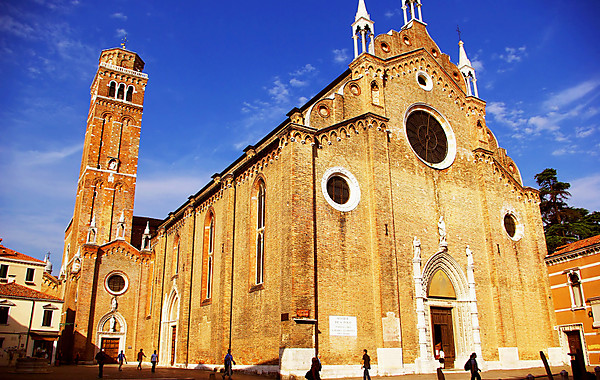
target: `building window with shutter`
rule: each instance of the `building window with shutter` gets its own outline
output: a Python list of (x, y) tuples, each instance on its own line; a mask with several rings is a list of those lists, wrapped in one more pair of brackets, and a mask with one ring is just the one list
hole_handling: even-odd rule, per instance
[(44, 310), (44, 312), (42, 326), (46, 327), (50, 327), (52, 324), (52, 320), (53, 310)]

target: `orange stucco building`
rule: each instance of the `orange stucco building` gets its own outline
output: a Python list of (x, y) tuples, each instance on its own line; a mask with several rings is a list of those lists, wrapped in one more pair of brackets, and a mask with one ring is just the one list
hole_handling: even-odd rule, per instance
[(581, 348), (588, 365), (600, 365), (600, 235), (599, 235), (564, 246), (545, 258), (548, 270), (552, 295), (554, 302), (557, 325), (561, 347), (567, 361), (567, 354)]

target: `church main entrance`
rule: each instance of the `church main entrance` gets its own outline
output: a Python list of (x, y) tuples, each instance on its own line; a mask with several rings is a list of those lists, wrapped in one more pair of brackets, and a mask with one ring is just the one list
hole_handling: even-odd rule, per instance
[(102, 338), (101, 345), (101, 350), (102, 348), (109, 359), (106, 362), (106, 364), (110, 364), (117, 363), (117, 359), (119, 348), (119, 338)]
[(455, 352), (452, 316), (452, 309), (439, 307), (430, 307), (431, 317), (431, 321), (434, 345), (441, 344), (441, 346), (445, 356), (445, 368), (454, 368)]

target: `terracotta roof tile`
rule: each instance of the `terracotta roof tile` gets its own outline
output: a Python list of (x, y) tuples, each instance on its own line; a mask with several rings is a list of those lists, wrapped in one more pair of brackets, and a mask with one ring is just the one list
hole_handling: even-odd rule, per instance
[(591, 245), (600, 244), (600, 234), (586, 239), (581, 240), (565, 245), (558, 247), (557, 249), (551, 256), (562, 254), (568, 252), (574, 251)]
[(0, 297), (7, 297), (22, 298), (42, 300), (55, 301), (62, 301), (61, 299), (41, 292), (35, 290), (22, 285), (17, 284), (13, 282), (13, 283), (4, 284), (0, 284)]
[(41, 260), (37, 259), (21, 253), (8, 248), (7, 248), (1, 244), (1, 238), (0, 241), (0, 258), (4, 258), (14, 260), (18, 260), (31, 262), (44, 264), (45, 262)]

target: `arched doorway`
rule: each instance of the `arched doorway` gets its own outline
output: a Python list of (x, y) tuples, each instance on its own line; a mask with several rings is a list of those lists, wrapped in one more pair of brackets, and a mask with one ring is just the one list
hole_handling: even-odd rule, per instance
[(167, 359), (168, 363), (172, 366), (176, 364), (177, 330), (179, 311), (179, 298), (177, 292), (173, 290), (166, 304), (166, 306), (163, 310), (163, 318), (161, 340), (161, 357)]
[[(444, 368), (454, 368), (455, 354), (455, 347), (452, 308), (450, 303), (448, 307), (430, 306), (431, 326), (431, 333), (435, 359), (439, 359), (439, 350), (443, 351), (444, 355)], [(427, 299), (432, 301), (437, 300), (449, 301), (456, 300), (456, 293), (452, 284), (448, 276), (442, 269), (438, 269), (433, 275), (429, 282), (427, 290)]]
[(427, 358), (423, 358), (437, 365), (435, 344), (439, 344), (444, 352), (446, 360), (445, 368), (454, 368), (454, 363), (466, 361), (471, 352), (480, 352), (479, 331), (479, 326), (476, 314), (477, 307), (474, 295), (474, 284), (469, 283), (465, 273), (458, 263), (446, 250), (435, 254), (428, 260), (423, 269), (423, 283), (425, 321), (427, 325), (426, 336)]
[(97, 326), (97, 340), (97, 350), (104, 349), (105, 354), (109, 357), (108, 363), (116, 363), (118, 354), (121, 350), (125, 350), (126, 344), (127, 323), (121, 314), (117, 312), (110, 312), (103, 316), (100, 320)]

